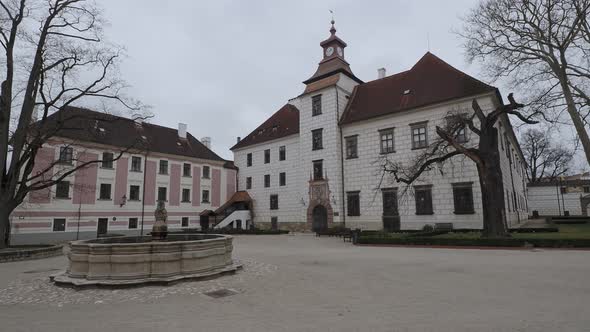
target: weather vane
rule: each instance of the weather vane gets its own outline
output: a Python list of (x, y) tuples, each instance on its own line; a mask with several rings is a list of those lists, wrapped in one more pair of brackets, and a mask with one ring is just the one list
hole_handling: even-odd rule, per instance
[(334, 14), (333, 10), (329, 10), (329, 11), (331, 14), (332, 25), (334, 22)]

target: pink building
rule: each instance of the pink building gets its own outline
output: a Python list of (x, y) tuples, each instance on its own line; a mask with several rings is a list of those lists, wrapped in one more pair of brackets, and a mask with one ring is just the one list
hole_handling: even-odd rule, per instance
[(215, 210), (235, 194), (237, 170), (232, 161), (225, 160), (210, 150), (210, 139), (206, 137), (200, 141), (186, 131), (186, 125), (180, 123), (178, 130), (79, 108), (69, 108), (52, 114), (47, 120), (65, 124), (53, 138), (39, 152), (33, 174), (46, 170), (45, 177), (58, 176), (69, 169), (87, 161), (100, 160), (70, 175), (52, 188), (31, 193), (12, 215), (11, 244), (45, 243), (96, 237), (108, 233), (139, 235), (143, 226), (144, 234), (150, 232), (154, 219), (154, 212), (157, 200), (165, 200), (168, 213), (168, 224), (170, 228), (199, 228), (201, 223), (200, 213), (206, 210)]

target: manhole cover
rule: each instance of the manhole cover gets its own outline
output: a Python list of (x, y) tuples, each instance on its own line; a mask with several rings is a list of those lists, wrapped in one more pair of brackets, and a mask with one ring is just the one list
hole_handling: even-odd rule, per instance
[(212, 291), (206, 292), (204, 294), (213, 298), (220, 298), (229, 296), (237, 294), (238, 292), (234, 290), (223, 288), (225, 289), (220, 289)]
[(25, 271), (22, 273), (30, 274), (41, 273), (48, 272), (59, 271), (59, 269), (56, 269), (50, 268), (48, 269), (41, 269), (35, 270)]

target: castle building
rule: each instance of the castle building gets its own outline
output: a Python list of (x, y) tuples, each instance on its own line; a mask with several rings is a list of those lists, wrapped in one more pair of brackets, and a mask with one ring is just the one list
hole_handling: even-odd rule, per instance
[(57, 128), (56, 134), (39, 150), (32, 175), (40, 174), (48, 179), (55, 178), (87, 162), (98, 161), (74, 172), (52, 187), (30, 193), (25, 200), (11, 215), (11, 245), (46, 243), (101, 237), (109, 234), (136, 235), (149, 233), (155, 220), (154, 213), (157, 201), (164, 201), (168, 212), (168, 225), (170, 229), (210, 227), (208, 217), (233, 197), (236, 190), (237, 169), (231, 161), (224, 160), (210, 149), (210, 138), (197, 139), (187, 131), (186, 125), (180, 123), (178, 130), (140, 121), (79, 108), (69, 107), (54, 113), (47, 118), (48, 128)]
[[(408, 188), (380, 172), (379, 160), (387, 159), (403, 163), (411, 162), (436, 136), (435, 127), (446, 123), (449, 112), (472, 112), (471, 103), (475, 98), (484, 111), (490, 111), (503, 104), (499, 90), (476, 79), (451, 66), (428, 51), (410, 70), (387, 76), (382, 68), (377, 79), (366, 82), (355, 76), (345, 56), (346, 43), (336, 35), (333, 21), (329, 38), (321, 42), (322, 58), (314, 74), (303, 82), (305, 87), (302, 93), (289, 101), (253, 131), (232, 147), (235, 165), (239, 168), (238, 189), (247, 191), (252, 200), (252, 221), (257, 227), (280, 228), (295, 230), (314, 230), (341, 225), (352, 228), (375, 229), (418, 229), (427, 224), (452, 223), (454, 228), (482, 228), (481, 192), (475, 163), (463, 156), (456, 156), (437, 169), (426, 172)], [(527, 203), (523, 157), (508, 117), (503, 117), (497, 124), (500, 136), (501, 161), (505, 192), (506, 224), (512, 227), (527, 218)], [(478, 144), (476, 135), (463, 131), (465, 144)]]

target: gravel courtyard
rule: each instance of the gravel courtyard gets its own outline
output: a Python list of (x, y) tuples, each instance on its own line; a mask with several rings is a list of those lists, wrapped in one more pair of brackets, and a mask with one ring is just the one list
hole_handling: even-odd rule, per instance
[[(183, 282), (166, 287), (156, 286), (114, 290), (98, 289), (76, 290), (55, 287), (49, 283), (48, 276), (65, 267), (66, 257), (0, 264), (0, 331), (380, 331), (590, 331), (590, 251), (528, 250), (499, 250), (356, 247), (335, 238), (319, 238), (309, 235), (282, 235), (278, 236), (239, 236), (235, 238), (235, 256), (244, 263), (244, 270), (234, 275), (198, 282)], [(216, 298), (203, 294), (224, 288), (236, 294), (225, 297)]]

